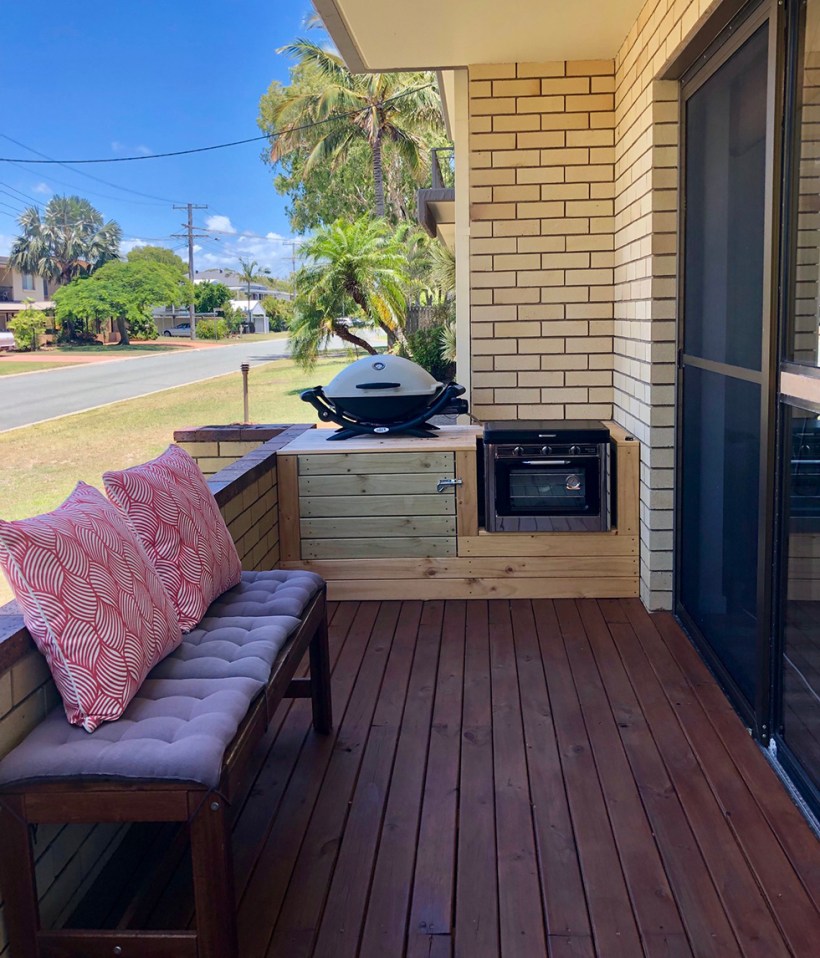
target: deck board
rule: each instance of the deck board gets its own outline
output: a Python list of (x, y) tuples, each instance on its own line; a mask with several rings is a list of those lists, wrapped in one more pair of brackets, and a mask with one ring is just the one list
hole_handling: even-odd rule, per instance
[[(306, 700), (282, 705), (258, 754), (256, 777), (236, 809), (234, 832), (242, 958), (498, 958), (758, 958), (801, 958), (815, 953), (820, 862), (817, 841), (671, 615), (649, 616), (637, 600), (497, 600), (339, 603), (330, 627), (336, 730), (326, 739), (313, 733)], [(184, 915), (185, 869), (179, 868), (153, 915), (154, 926)]]

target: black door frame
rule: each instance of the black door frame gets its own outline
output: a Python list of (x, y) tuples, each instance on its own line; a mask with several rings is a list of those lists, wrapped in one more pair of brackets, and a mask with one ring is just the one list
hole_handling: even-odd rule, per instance
[[(778, 263), (779, 231), (774, 226), (780, 206), (781, 178), (780, 174), (782, 98), (784, 62), (782, 39), (785, 21), (782, 6), (775, 0), (763, 0), (744, 7), (681, 79), (679, 97), (680, 135), (679, 153), (678, 290), (675, 471), (676, 475), (674, 522), (674, 608), (700, 652), (756, 738), (768, 743), (771, 729), (773, 666), (771, 632), (774, 586), (772, 573), (774, 554), (776, 421), (778, 374)], [(684, 355), (685, 313), (684, 304), (686, 205), (686, 106), (688, 99), (726, 63), (754, 33), (768, 22), (768, 57), (765, 208), (764, 231), (764, 285), (760, 372)], [(757, 677), (755, 701), (750, 702), (681, 604), (682, 498), (683, 451), (682, 447), (683, 371), (688, 365), (756, 383), (760, 386), (760, 441), (758, 510), (757, 613)]]

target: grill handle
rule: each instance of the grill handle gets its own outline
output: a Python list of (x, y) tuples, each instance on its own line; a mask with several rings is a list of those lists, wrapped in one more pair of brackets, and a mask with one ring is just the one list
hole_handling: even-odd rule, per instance
[(385, 389), (400, 388), (401, 384), (393, 382), (372, 382), (374, 383), (357, 384), (354, 388), (362, 390), (374, 390)]
[(460, 478), (440, 478), (437, 483), (436, 492), (440, 494), (445, 492), (449, 488), (455, 487), (463, 485), (463, 480)]

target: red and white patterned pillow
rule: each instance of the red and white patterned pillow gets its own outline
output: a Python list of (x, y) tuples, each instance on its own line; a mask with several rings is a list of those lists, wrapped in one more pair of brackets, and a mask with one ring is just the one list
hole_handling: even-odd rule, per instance
[(133, 530), (116, 508), (95, 488), (80, 482), (64, 503), (52, 512), (23, 520), (0, 521), (0, 562), (22, 610), (25, 624), (46, 659), (64, 703), (67, 719), (91, 732), (105, 721), (118, 719), (152, 667), (180, 644), (182, 637), (176, 613), (157, 574)]
[(113, 502), (122, 509), (131, 521), (175, 606), (183, 632), (188, 632), (196, 626), (213, 600), (240, 581), (241, 565), (236, 548), (214, 498), (196, 462), (181, 448), (172, 444), (161, 456), (149, 462), (121, 471), (104, 473), (103, 479), (107, 493)]

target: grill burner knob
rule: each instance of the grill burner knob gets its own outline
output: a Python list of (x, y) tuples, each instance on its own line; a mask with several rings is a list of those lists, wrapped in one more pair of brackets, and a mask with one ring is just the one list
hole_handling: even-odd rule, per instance
[(571, 455), (581, 455), (581, 447), (577, 445), (572, 445), (569, 450)]
[(551, 455), (553, 451), (552, 447), (549, 445), (545, 445), (541, 447), (541, 454), (546, 455)]
[(524, 448), (521, 446), (516, 446), (513, 450), (513, 455), (520, 457), (524, 455)]

